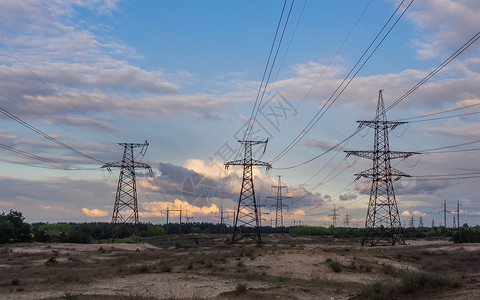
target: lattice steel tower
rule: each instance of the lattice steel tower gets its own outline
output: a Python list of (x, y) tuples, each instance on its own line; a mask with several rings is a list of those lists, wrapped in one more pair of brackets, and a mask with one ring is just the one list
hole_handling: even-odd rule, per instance
[(148, 143), (146, 140), (144, 144), (134, 143), (119, 143), (120, 146), (124, 147), (123, 160), (121, 161), (105, 163), (102, 167), (110, 171), (113, 168), (120, 168), (120, 172), (117, 189), (111, 224), (111, 229), (110, 233), (112, 242), (122, 229), (126, 229), (130, 234), (134, 236), (135, 241), (139, 242), (139, 224), (135, 169), (139, 168), (146, 169), (152, 172), (151, 167), (145, 163), (135, 162), (133, 148), (142, 147), (140, 153), (144, 155), (148, 147)]
[(365, 233), (362, 241), (362, 245), (405, 244), (401, 223), (394, 191), (392, 179), (397, 180), (401, 177), (408, 177), (410, 176), (391, 167), (390, 159), (405, 158), (418, 153), (414, 152), (398, 152), (389, 150), (389, 143), (388, 132), (399, 126), (407, 122), (401, 122), (387, 121), (382, 92), (380, 89), (379, 93), (375, 119), (370, 121), (357, 121), (359, 124), (359, 128), (366, 127), (374, 128), (374, 151), (345, 151), (347, 156), (353, 155), (373, 160), (373, 168), (356, 174), (358, 179), (361, 177), (368, 178), (372, 178), (372, 183), (369, 202), (365, 224)]
[[(268, 163), (253, 159), (252, 146), (261, 144), (265, 144), (264, 151), (264, 154), (268, 140), (262, 141), (238, 140), (244, 147), (244, 158), (239, 160), (232, 161), (225, 163), (225, 167), (227, 170), (229, 166), (236, 165), (243, 166), (243, 177), (239, 200), (236, 213), (233, 233), (232, 242), (238, 241), (246, 237), (251, 239), (258, 243), (261, 243), (260, 223), (254, 187), (252, 166), (263, 166), (267, 168), (268, 171), (272, 166)], [(240, 233), (241, 237), (237, 237)]]
[[(277, 186), (273, 186), (271, 187), (276, 189), (276, 195), (274, 196), (268, 196), (265, 198), (276, 200), (276, 204), (275, 227), (275, 233), (283, 233), (284, 224), (283, 221), (283, 207), (287, 207), (287, 206), (283, 204), (283, 200), (288, 199), (292, 199), (292, 197), (282, 195), (282, 191), (283, 189), (287, 189), (287, 186), (282, 186), (281, 183), (281, 175), (278, 175), (278, 182)], [(288, 190), (285, 191), (288, 193)]]

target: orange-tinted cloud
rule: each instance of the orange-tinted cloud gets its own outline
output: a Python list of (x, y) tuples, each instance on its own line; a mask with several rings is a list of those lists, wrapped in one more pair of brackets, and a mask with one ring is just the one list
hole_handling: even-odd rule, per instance
[(13, 207), (13, 203), (10, 202), (0, 201), (0, 206), (6, 206)]
[(294, 211), (293, 212), (293, 216), (305, 216), (305, 214), (304, 210), (298, 209)]
[(108, 212), (103, 210), (95, 209), (82, 208), (82, 212), (86, 215), (92, 217), (104, 217), (108, 215)]
[(219, 212), (218, 208), (214, 203), (209, 206), (203, 206), (201, 207), (195, 206), (185, 201), (176, 199), (172, 202), (165, 202), (155, 201), (143, 203), (142, 208), (146, 211), (139, 212), (139, 216), (146, 217), (156, 217), (165, 215), (166, 209), (173, 210), (182, 210), (184, 214), (188, 212), (188, 215), (200, 215), (204, 216)]

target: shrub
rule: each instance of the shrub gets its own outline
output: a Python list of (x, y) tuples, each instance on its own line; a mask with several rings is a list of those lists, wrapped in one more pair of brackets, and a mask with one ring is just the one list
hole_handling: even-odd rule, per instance
[(341, 272), (342, 271), (342, 267), (340, 263), (337, 261), (333, 261), (329, 264), (332, 271), (333, 271), (337, 273)]
[(45, 265), (50, 266), (52, 266), (58, 264), (57, 255), (55, 254), (51, 256), (45, 263)]
[(167, 265), (163, 265), (161, 268), (161, 272), (170, 272), (172, 271), (172, 267)]
[(238, 295), (245, 292), (247, 289), (247, 285), (243, 283), (238, 283), (236, 286), (235, 293), (236, 291), (236, 295)]
[(20, 280), (15, 278), (16, 279), (12, 279), (10, 283), (12, 286), (16, 286), (20, 284)]

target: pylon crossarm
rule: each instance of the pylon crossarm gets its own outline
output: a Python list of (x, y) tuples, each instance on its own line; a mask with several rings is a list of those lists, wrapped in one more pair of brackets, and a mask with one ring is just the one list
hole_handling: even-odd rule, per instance
[[(389, 152), (380, 153), (380, 155), (384, 155), (390, 159), (405, 158), (409, 157), (416, 154), (421, 154), (417, 152), (392, 151), (387, 151)], [(343, 152), (347, 153), (347, 157), (351, 156), (352, 155), (364, 158), (370, 159), (374, 159), (377, 157), (374, 151), (354, 151), (348, 150), (350, 151), (345, 151)]]
[(244, 159), (240, 159), (240, 160), (231, 161), (224, 164), (226, 169), (228, 169), (229, 166), (238, 165), (243, 166), (247, 164)]
[(393, 129), (400, 125), (402, 125), (407, 123), (409, 122), (393, 121), (383, 121), (376, 119), (368, 121), (367, 120), (357, 121), (359, 124), (358, 128), (368, 127), (375, 128), (375, 126), (379, 123), (380, 123), (386, 127), (386, 128)]
[(395, 181), (400, 179), (402, 177), (411, 177), (411, 175), (405, 173), (399, 170), (391, 168), (391, 172), (390, 175), (392, 178), (395, 177)]
[(403, 158), (407, 158), (413, 155), (419, 154), (421, 154), (417, 152), (413, 152), (395, 151), (389, 151), (389, 158), (392, 159)]
[(352, 155), (360, 157), (369, 159), (373, 159), (374, 155), (373, 151), (345, 151), (343, 152), (347, 153), (347, 157), (351, 156)]
[(266, 167), (267, 171), (268, 170), (272, 168), (271, 164), (269, 164), (269, 163), (257, 160), (252, 160), (252, 166), (262, 166)]

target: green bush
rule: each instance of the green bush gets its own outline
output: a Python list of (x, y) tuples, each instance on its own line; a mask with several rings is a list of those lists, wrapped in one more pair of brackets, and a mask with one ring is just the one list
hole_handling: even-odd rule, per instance
[(340, 273), (342, 271), (342, 267), (340, 263), (340, 262), (337, 261), (333, 261), (329, 263), (329, 265), (332, 271), (337, 272), (335, 273)]

